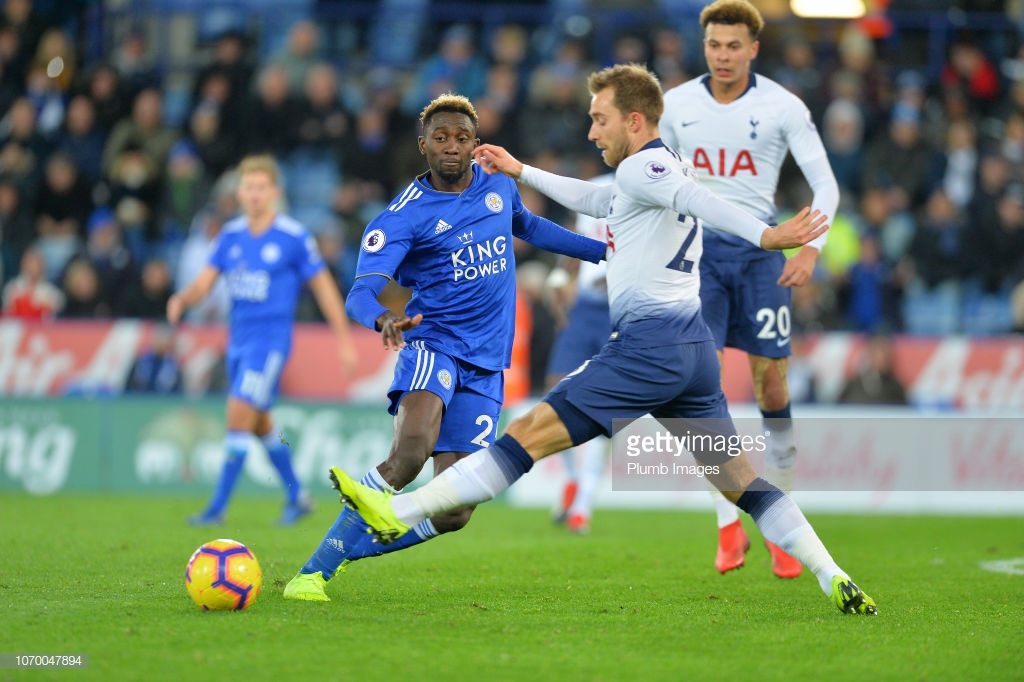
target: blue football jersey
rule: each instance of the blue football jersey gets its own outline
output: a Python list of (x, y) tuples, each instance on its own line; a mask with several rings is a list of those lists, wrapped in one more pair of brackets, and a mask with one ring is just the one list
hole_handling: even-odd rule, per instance
[(224, 225), (212, 249), (209, 264), (218, 269), (226, 280), (232, 304), (230, 319), (230, 337), (233, 345), (256, 341), (290, 339), (299, 295), (303, 284), (325, 267), (314, 238), (303, 225), (288, 216), (278, 215), (269, 229), (256, 238), (250, 233), (244, 217), (235, 218)]
[(501, 370), (510, 364), (514, 326), (516, 286), (512, 235), (521, 236), (522, 220), (528, 215), (514, 180), (500, 174), (488, 175), (473, 163), (473, 181), (462, 193), (438, 192), (420, 175), (366, 228), (358, 261), (357, 277), (376, 274), (391, 278), (414, 292), (405, 310), (408, 316), (425, 315), (421, 324), (405, 333), (406, 341), (424, 340), (430, 347), (485, 369)]

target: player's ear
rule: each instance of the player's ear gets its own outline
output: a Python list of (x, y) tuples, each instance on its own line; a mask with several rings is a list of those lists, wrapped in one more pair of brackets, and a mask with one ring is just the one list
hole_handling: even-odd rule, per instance
[(426, 141), (424, 136), (419, 136), (417, 139), (418, 148), (421, 155), (425, 155), (426, 147)]
[(759, 51), (760, 42), (756, 40), (752, 42), (752, 53), (751, 58), (753, 59), (757, 58)]

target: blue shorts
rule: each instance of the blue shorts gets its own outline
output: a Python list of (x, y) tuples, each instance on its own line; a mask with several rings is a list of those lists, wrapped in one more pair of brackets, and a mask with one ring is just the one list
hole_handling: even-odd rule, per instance
[(599, 354), (555, 386), (544, 400), (551, 405), (568, 429), (575, 445), (600, 435), (611, 436), (615, 419), (636, 419), (648, 413), (659, 419), (699, 419), (714, 420), (715, 427), (728, 435), (735, 434), (720, 381), (720, 368), (713, 342), (705, 341), (650, 348), (648, 340), (642, 340), (632, 347), (628, 340), (616, 339), (608, 342)]
[(504, 374), (500, 371), (485, 370), (429, 348), (423, 341), (413, 341), (400, 351), (393, 380), (388, 392), (390, 414), (395, 415), (402, 398), (411, 391), (426, 390), (440, 397), (445, 406), (438, 439), (432, 451), (470, 453), (491, 445), (497, 436), (498, 421), (503, 401)]
[(756, 355), (773, 358), (787, 357), (791, 355), (791, 289), (776, 284), (785, 264), (785, 255), (780, 252), (764, 252), (753, 257), (736, 260), (702, 258), (700, 262), (700, 294), (703, 316), (714, 337), (718, 349), (728, 346)]
[(608, 340), (612, 330), (607, 297), (581, 296), (569, 311), (566, 327), (555, 340), (547, 369), (549, 375), (561, 376), (569, 373), (597, 354)]
[(226, 352), (226, 367), (230, 385), (230, 396), (237, 398), (250, 404), (258, 410), (267, 411), (272, 407), (277, 398), (281, 374), (287, 361), (291, 346), (287, 341), (276, 345), (251, 343), (240, 346), (229, 346)]

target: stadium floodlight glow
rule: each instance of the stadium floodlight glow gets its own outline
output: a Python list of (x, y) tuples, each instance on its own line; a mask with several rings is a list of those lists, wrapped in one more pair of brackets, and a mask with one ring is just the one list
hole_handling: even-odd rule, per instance
[(790, 5), (794, 14), (802, 18), (856, 18), (863, 17), (866, 13), (866, 8), (863, 0), (791, 0)]

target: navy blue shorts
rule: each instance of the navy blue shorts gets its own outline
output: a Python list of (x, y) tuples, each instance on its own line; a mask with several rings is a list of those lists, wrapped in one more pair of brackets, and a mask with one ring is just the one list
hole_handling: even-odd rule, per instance
[(395, 415), (403, 397), (410, 391), (425, 390), (439, 395), (445, 406), (438, 439), (433, 450), (437, 452), (451, 452), (470, 453), (486, 447), (494, 442), (503, 399), (504, 372), (484, 370), (442, 353), (433, 351), (421, 341), (413, 341), (400, 351), (392, 383), (388, 392), (390, 414)]
[(612, 436), (614, 419), (634, 420), (648, 413), (659, 419), (713, 419), (716, 430), (725, 429), (726, 436), (734, 434), (725, 396), (720, 386), (720, 367), (713, 342), (705, 341), (657, 347), (638, 347), (618, 338), (608, 342), (598, 355), (557, 384), (544, 400), (551, 405), (568, 429), (575, 445), (600, 435)]
[(737, 260), (718, 259), (703, 257), (700, 262), (700, 296), (703, 316), (714, 337), (717, 348), (733, 347), (754, 355), (775, 358), (791, 356), (791, 289), (776, 284), (785, 264), (785, 255), (781, 252), (765, 252), (754, 257)]
[(547, 369), (548, 375), (562, 376), (569, 373), (597, 354), (608, 340), (612, 330), (607, 298), (583, 296), (579, 298), (569, 311), (566, 327), (555, 340)]

